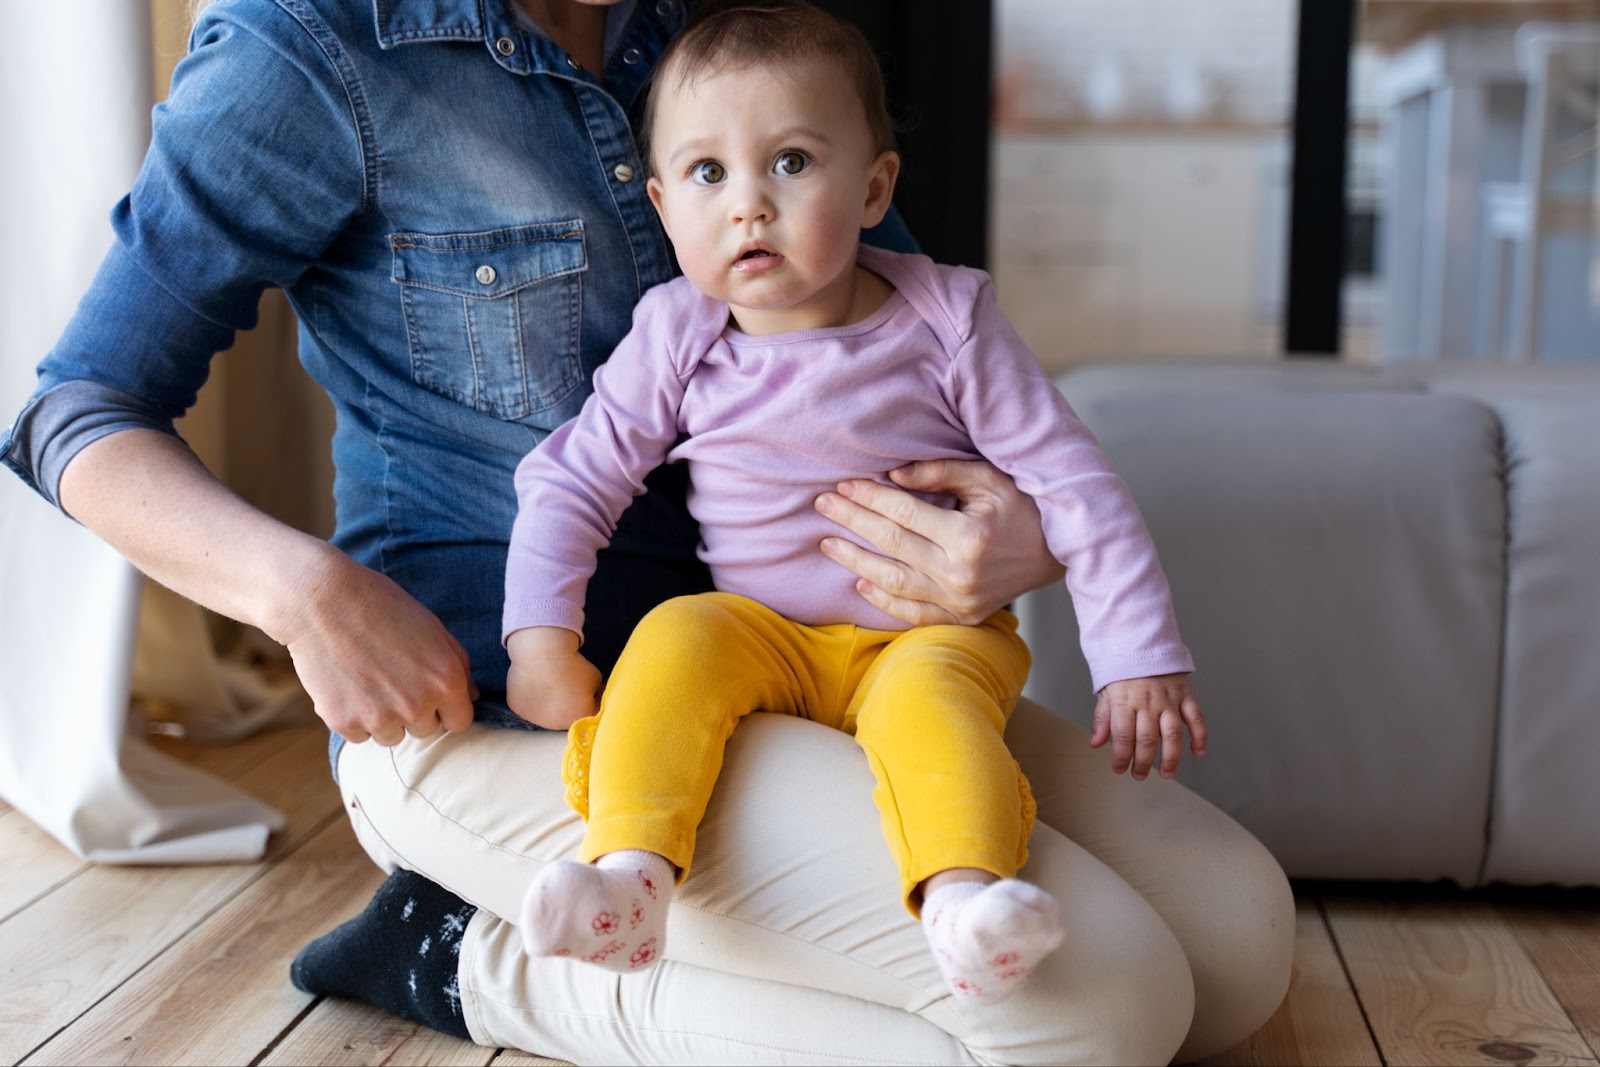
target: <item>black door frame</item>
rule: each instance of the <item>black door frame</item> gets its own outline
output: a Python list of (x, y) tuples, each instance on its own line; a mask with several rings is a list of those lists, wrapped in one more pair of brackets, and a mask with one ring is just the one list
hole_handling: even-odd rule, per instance
[(1338, 357), (1342, 328), (1342, 291), (1346, 250), (1346, 162), (1349, 102), (1349, 66), (1355, 26), (1355, 0), (1300, 0), (1292, 134), (1293, 146), (1285, 288), (1284, 350), (1288, 356)]
[(896, 135), (904, 162), (895, 197), (896, 206), (923, 251), (939, 262), (986, 267), (992, 84), (993, 0), (813, 0), (816, 5), (856, 24), (880, 54), (890, 110), (900, 125)]
[[(900, 138), (908, 164), (896, 199), (902, 214), (924, 249), (938, 260), (982, 267), (986, 262), (993, 0), (815, 0), (858, 24), (881, 53), (892, 107), (908, 123)], [(1356, 0), (1299, 0), (1286, 273), (1284, 280), (1284, 351), (1289, 356), (1337, 357), (1341, 344), (1346, 215), (1345, 204), (1350, 55), (1355, 33)]]

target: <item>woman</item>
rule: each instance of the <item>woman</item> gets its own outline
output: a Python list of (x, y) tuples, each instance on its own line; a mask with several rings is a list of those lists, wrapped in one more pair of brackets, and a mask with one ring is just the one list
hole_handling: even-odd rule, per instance
[[(904, 964), (903, 940), (921, 933), (884, 900), (885, 857), (870, 816), (870, 774), (834, 734), (806, 723), (758, 716), (737, 731), (701, 845), (718, 877), (686, 884), (673, 915), (673, 950), (648, 980), (579, 977), (562, 961), (530, 961), (505, 920), (532, 871), (571, 850), (579, 825), (560, 799), (561, 734), (487, 728), (523, 725), (504, 705), (499, 615), (514, 462), (582, 405), (590, 375), (625, 331), (640, 294), (674, 270), (647, 198), (629, 116), (662, 47), (686, 19), (680, 0), (222, 0), (202, 12), (135, 188), (112, 214), (118, 239), (0, 453), (29, 483), (163, 584), (281, 640), (333, 736), (335, 767), (359, 838), (393, 874), (363, 916), (309, 947), (295, 966), (301, 988), (361, 997), (454, 1034), (580, 1060), (1112, 1062), (1196, 1058), (1242, 1040), (1274, 1010), (1286, 984), (1293, 909), (1280, 871), (1249, 835), (1179, 787), (1106, 775), (1077, 728), (1024, 701), (1006, 738), (1035, 784), (1041, 825), (1032, 852), (1077, 894), (1063, 903), (1072, 967), (1004, 1026), (960, 1014)], [(301, 360), (335, 402), (338, 529), (330, 547), (243, 504), (207, 473), (170, 428), (268, 285), (285, 288), (301, 319)], [(881, 487), (859, 486), (818, 506), (885, 553), (830, 547), (872, 602), (909, 622), (976, 619), (1057, 575), (1026, 497), (985, 466), (918, 465), (896, 479), (909, 489), (951, 491), (965, 506), (954, 515)], [(627, 513), (589, 591), (588, 654), (605, 667), (638, 617), (663, 598), (706, 588), (680, 478), (667, 468)], [(1157, 738), (1120, 743), (1113, 765), (1146, 776)], [(848, 877), (801, 880), (799, 869), (848, 872)]]

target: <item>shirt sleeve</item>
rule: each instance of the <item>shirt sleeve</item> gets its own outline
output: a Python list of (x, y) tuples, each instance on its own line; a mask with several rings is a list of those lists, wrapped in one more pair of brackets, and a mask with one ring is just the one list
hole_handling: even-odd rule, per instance
[(683, 286), (669, 283), (648, 292), (636, 309), (631, 329), (594, 377), (594, 391), (576, 417), (561, 425), (519, 463), (515, 476), (518, 510), (511, 535), (506, 574), (502, 638), (529, 626), (559, 626), (583, 634), (585, 593), (600, 549), (607, 544), (628, 502), (645, 491), (645, 477), (663, 462), (679, 435), (679, 413), (688, 373), (671, 354), (670, 345), (694, 337), (671, 294)]
[(1127, 486), (1115, 472), (1088, 428), (1081, 422), (998, 307), (991, 283), (979, 290), (970, 334), (954, 362), (952, 390), (957, 410), (979, 451), (1039, 504), (1048, 548), (1067, 569), (1066, 582), (1079, 624), (1080, 640), (1097, 691), (1112, 681), (1194, 670), (1191, 655), (1180, 639), (1169, 587), (1148, 530)]
[(191, 51), (177, 67), (168, 99), (152, 115), (152, 141), (134, 186), (112, 211), (113, 245), (55, 347), (42, 359), (36, 389), (0, 445), (0, 460), (57, 506), (60, 474), (81, 448), (111, 433), (139, 426), (174, 434), (173, 421), (192, 405), (215, 353), (230, 346), (236, 331), (255, 325), (259, 298), (267, 287), (292, 287), (363, 206), (371, 192), (367, 159), (348, 87), (327, 41), (320, 41), (275, 4), (219, 5), (203, 14), (191, 37)]

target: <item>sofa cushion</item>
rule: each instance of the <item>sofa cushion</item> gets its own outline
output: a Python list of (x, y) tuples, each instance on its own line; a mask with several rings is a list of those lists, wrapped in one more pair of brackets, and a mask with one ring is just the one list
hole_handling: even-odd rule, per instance
[[(1180, 626), (1198, 661), (1195, 685), (1213, 731), (1211, 751), (1203, 761), (1186, 756), (1178, 777), (1256, 833), (1294, 877), (1477, 880), (1485, 856), (1502, 634), (1506, 516), (1499, 422), (1482, 402), (1369, 370), (1317, 363), (1213, 364), (1101, 365), (1066, 373), (1058, 383), (1133, 491), (1149, 523), (1174, 591)], [(1094, 707), (1066, 592), (1054, 587), (1025, 597), (1018, 609), (1036, 661), (1028, 694), (1085, 723)]]
[(1498, 755), (1484, 880), (1523, 883), (1600, 884), (1600, 777), (1593, 768), (1600, 748), (1600, 373), (1593, 367), (1551, 366), (1509, 367), (1437, 366), (1420, 379), (1434, 392), (1468, 397), (1491, 408), (1502, 426), (1509, 521), (1503, 667), (1499, 685)]

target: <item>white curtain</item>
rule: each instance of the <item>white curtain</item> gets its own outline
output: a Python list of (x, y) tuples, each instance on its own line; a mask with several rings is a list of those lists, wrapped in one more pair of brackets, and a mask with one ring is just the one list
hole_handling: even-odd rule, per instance
[[(233, 787), (159, 753), (128, 730), (130, 688), (139, 615), (141, 579), (120, 556), (0, 471), (0, 796), (78, 854), (95, 862), (200, 863), (256, 860), (270, 832), (282, 826), (281, 815)], [(0, 420), (10, 420), (33, 388), (33, 367), (62, 330), (110, 242), (109, 209), (133, 181), (148, 138), (153, 79), (150, 6), (125, 0), (84, 0), (65, 11), (57, 4), (23, 3), (10, 9), (0, 55), (0, 312)], [(216, 693), (224, 714), (238, 708), (230, 686), (217, 682), (216, 663), (199, 609), (170, 596), (160, 607), (172, 645), (142, 667), (183, 691)]]

